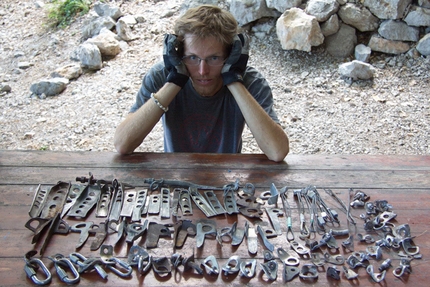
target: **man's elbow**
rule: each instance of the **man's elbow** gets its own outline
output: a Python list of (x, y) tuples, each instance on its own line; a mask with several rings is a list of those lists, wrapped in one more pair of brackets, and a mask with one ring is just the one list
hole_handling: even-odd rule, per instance
[(134, 150), (124, 143), (116, 140), (114, 140), (114, 146), (116, 150), (119, 154), (124, 155), (131, 154)]
[(271, 156), (268, 156), (269, 159), (275, 162), (280, 162), (284, 160), (288, 153), (288, 150), (287, 152), (279, 153), (275, 154)]
[(283, 146), (276, 151), (272, 154), (271, 155), (267, 155), (269, 159), (276, 162), (280, 162), (283, 161), (288, 154), (289, 152), (289, 144), (287, 141), (287, 144)]
[(121, 155), (126, 155), (132, 153), (132, 151), (128, 151), (130, 150), (124, 148), (120, 146), (115, 146), (116, 151)]

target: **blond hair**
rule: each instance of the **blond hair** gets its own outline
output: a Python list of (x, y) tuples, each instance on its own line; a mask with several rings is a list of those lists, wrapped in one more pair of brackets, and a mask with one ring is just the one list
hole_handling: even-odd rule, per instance
[(230, 46), (233, 42), (234, 37), (238, 34), (238, 25), (236, 20), (231, 13), (216, 6), (212, 5), (202, 5), (188, 10), (175, 22), (174, 31), (177, 36), (179, 41), (183, 41), (185, 35), (190, 34), (194, 35), (198, 39), (203, 39), (211, 36), (216, 38), (226, 47)]

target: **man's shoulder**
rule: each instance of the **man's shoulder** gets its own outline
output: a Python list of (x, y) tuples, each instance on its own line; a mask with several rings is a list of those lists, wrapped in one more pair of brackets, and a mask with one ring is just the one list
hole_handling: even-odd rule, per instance
[(249, 86), (257, 83), (259, 84), (268, 85), (267, 82), (266, 78), (256, 69), (254, 67), (248, 66), (247, 65), (243, 78), (245, 86), (247, 86), (249, 89)]
[(161, 83), (164, 84), (166, 78), (168, 73), (165, 67), (163, 62), (161, 61), (162, 62), (158, 62), (151, 67), (145, 74), (144, 78), (144, 82), (146, 85), (150, 85), (150, 83), (157, 83), (157, 85)]
[(244, 74), (244, 78), (249, 77), (247, 78), (261, 79), (265, 79), (264, 77), (258, 70), (251, 66), (247, 66), (247, 67)]
[(154, 74), (155, 73), (164, 73), (165, 69), (165, 66), (163, 61), (160, 61), (156, 63), (148, 70), (148, 73)]

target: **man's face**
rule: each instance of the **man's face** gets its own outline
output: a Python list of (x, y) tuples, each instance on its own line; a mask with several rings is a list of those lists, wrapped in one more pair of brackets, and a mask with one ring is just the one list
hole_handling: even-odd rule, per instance
[[(198, 93), (202, 96), (212, 96), (222, 88), (223, 84), (221, 74), (222, 66), (210, 66), (206, 61), (202, 60), (199, 65), (195, 66), (187, 65), (187, 66), (193, 86)], [(208, 37), (204, 39), (198, 39), (193, 35), (186, 35), (184, 39), (184, 56), (194, 56), (202, 59), (206, 59), (210, 57), (219, 57), (224, 58), (228, 55), (225, 54), (225, 49), (221, 42), (214, 37)]]

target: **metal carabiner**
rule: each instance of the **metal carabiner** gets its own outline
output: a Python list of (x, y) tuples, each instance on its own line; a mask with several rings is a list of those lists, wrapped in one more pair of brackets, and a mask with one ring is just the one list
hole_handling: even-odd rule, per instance
[(216, 256), (211, 255), (207, 257), (206, 257), (201, 264), (205, 269), (206, 273), (210, 275), (212, 274), (217, 275), (219, 274), (219, 265), (215, 257)]
[(70, 261), (77, 265), (78, 265), (78, 273), (82, 274), (83, 273), (87, 272), (93, 269), (95, 269), (97, 272), (102, 278), (102, 279), (106, 279), (108, 276), (106, 272), (103, 268), (102, 266), (103, 262), (101, 259), (93, 258), (87, 258), (81, 254), (76, 252), (74, 252), (69, 255)]
[(309, 238), (310, 236), (310, 232), (307, 226), (306, 227), (305, 217), (303, 213), (301, 213), (300, 216), (300, 235), (299, 237), (303, 239), (304, 238)]
[[(43, 262), (39, 259), (35, 258), (30, 258), (38, 253), (34, 250), (31, 251), (27, 252), (25, 256), (24, 257), (25, 263), (24, 270), (28, 277), (30, 279), (37, 285), (46, 285), (50, 283), (52, 279), (52, 276), (50, 272)], [(44, 273), (46, 277), (45, 279), (39, 279), (37, 276), (36, 269), (41, 268)]]
[[(112, 258), (110, 258), (106, 261), (110, 261), (115, 263), (115, 264), (109, 264), (105, 266), (112, 271), (117, 275), (121, 277), (126, 277), (130, 276), (133, 270), (131, 266), (126, 262), (121, 260), (114, 257)], [(115, 265), (117, 264), (125, 270), (124, 272), (115, 267)]]
[(146, 250), (141, 247), (137, 245), (135, 245), (130, 248), (128, 256), (128, 265), (133, 266), (137, 265), (138, 269), (137, 269), (140, 274), (146, 273), (151, 267), (152, 265), (152, 256), (148, 254)]
[[(67, 284), (73, 284), (77, 283), (80, 279), (80, 275), (71, 261), (62, 255), (61, 254), (57, 254), (49, 258), (48, 256), (48, 258), (54, 262), (54, 265), (58, 276), (59, 276), (60, 280)], [(74, 276), (75, 277), (69, 278), (67, 271), (62, 267), (67, 268), (71, 271)]]
[(141, 274), (143, 274), (147, 272), (152, 266), (152, 259), (153, 259), (151, 255), (148, 255), (148, 257), (140, 256), (138, 260), (138, 272)]

